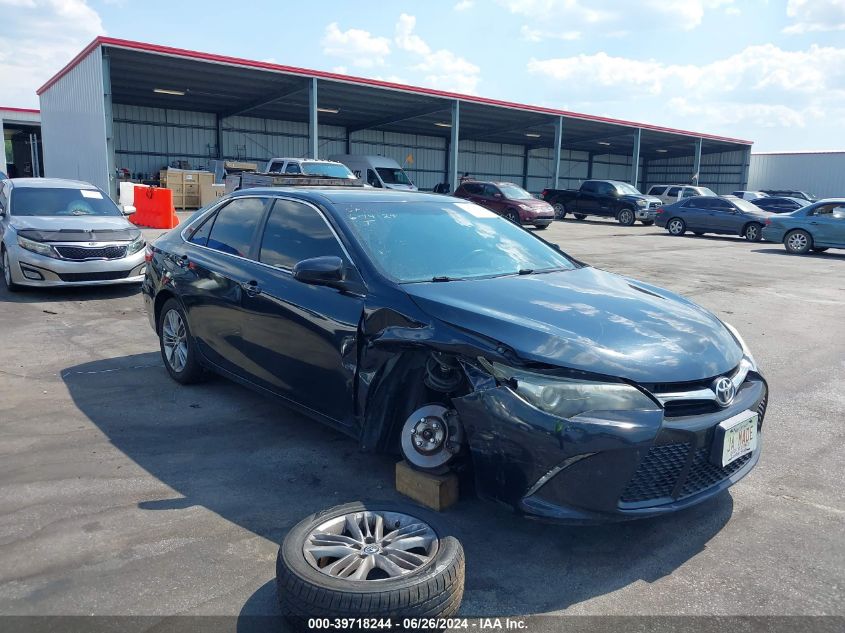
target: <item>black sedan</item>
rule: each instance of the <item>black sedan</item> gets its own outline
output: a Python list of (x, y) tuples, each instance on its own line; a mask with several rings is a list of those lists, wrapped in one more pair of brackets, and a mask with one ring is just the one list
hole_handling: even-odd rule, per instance
[(806, 200), (798, 198), (786, 197), (773, 197), (769, 196), (749, 201), (761, 209), (773, 213), (789, 213), (802, 208), (810, 203)]
[(759, 458), (768, 386), (738, 333), (713, 315), (674, 293), (581, 264), (534, 234), (466, 200), (429, 194), (340, 187), (249, 189), (231, 194), (156, 241), (149, 251), (143, 295), (167, 371), (178, 383), (198, 382), (211, 370), (271, 395), (357, 439), (364, 450), (398, 451), (415, 468), (434, 472), (471, 466), (480, 495), (510, 504), (525, 514), (571, 522), (620, 520), (669, 513), (710, 498), (750, 472)]
[(700, 196), (686, 199), (657, 209), (656, 226), (665, 227), (671, 235), (681, 236), (689, 230), (698, 236), (710, 233), (744, 236), (748, 241), (760, 241), (762, 237), (762, 230), (767, 218), (774, 214), (758, 207), (748, 201), (734, 197), (711, 197)]

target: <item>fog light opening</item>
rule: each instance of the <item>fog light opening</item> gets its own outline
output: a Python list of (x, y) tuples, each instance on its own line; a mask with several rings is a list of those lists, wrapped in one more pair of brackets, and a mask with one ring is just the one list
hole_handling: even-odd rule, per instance
[(24, 265), (21, 265), (21, 270), (23, 274), (27, 279), (40, 281), (44, 279), (43, 275), (38, 271), (34, 269), (28, 267)]

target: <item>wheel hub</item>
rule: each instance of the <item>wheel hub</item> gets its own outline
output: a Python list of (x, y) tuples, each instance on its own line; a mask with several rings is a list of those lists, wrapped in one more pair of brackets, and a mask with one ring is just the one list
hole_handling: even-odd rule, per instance
[(463, 441), (463, 429), (456, 412), (440, 404), (430, 404), (417, 409), (406, 419), (401, 431), (400, 445), (404, 458), (417, 468), (432, 470), (442, 468), (460, 452)]
[(443, 445), (447, 437), (447, 426), (440, 418), (432, 416), (427, 416), (420, 419), (414, 426), (411, 432), (414, 449), (423, 454), (429, 455), (439, 450)]

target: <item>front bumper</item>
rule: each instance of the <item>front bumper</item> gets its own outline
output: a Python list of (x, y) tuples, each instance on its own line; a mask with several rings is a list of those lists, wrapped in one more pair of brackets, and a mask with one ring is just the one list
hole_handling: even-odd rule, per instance
[(656, 209), (645, 208), (645, 209), (638, 208), (635, 213), (636, 220), (654, 221), (657, 216)]
[(22, 248), (16, 244), (7, 245), (12, 278), (13, 282), (22, 286), (43, 287), (95, 286), (106, 285), (140, 283), (143, 279), (145, 265), (143, 248), (137, 253), (119, 259), (78, 261), (58, 259), (37, 254)]
[(531, 517), (569, 523), (597, 523), (629, 520), (670, 513), (699, 503), (720, 493), (750, 472), (759, 459), (762, 440), (753, 453), (721, 469), (707, 460), (718, 423), (749, 408), (759, 412), (758, 432), (762, 427), (768, 392), (765, 380), (758, 374), (749, 374), (731, 406), (717, 411), (666, 418), (662, 409), (619, 412), (594, 412), (565, 420), (538, 410), (501, 385), (480, 389), (454, 402), (466, 430), (476, 476), (476, 488), (480, 496), (502, 502)]

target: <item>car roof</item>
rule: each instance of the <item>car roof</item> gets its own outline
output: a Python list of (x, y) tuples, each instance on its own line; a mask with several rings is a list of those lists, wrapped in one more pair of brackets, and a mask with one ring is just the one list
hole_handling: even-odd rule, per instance
[(325, 163), (342, 164), (337, 161), (326, 159), (303, 158), (295, 157), (275, 157), (270, 159), (270, 161), (284, 161), (302, 163), (314, 162)]
[(317, 186), (313, 187), (254, 187), (237, 191), (232, 195), (259, 195), (276, 196), (280, 195), (291, 196), (310, 201), (327, 201), (331, 203), (366, 202), (441, 202), (445, 200), (467, 204), (465, 199), (426, 192), (343, 186)]
[(53, 178), (15, 178), (10, 180), (13, 188), (67, 188), (93, 190), (97, 189), (94, 185), (82, 181)]

